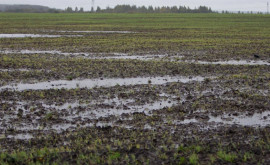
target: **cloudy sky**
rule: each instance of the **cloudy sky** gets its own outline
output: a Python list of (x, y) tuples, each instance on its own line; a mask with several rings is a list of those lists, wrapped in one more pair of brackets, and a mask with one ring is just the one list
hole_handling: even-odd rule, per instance
[[(127, 4), (140, 6), (144, 5), (149, 6), (149, 5), (156, 6), (175, 6), (173, 5), (180, 6), (178, 5), (185, 6), (183, 5), (193, 8), (197, 6), (203, 5), (211, 7), (214, 11), (215, 10), (246, 11), (267, 11), (267, 1), (270, 1), (270, 0), (165, 0), (111, 0), (95, 0), (95, 6), (100, 6), (102, 9), (108, 6), (113, 7), (118, 4)], [(72, 7), (82, 7), (86, 10), (89, 10), (91, 7), (91, 0), (0, 0), (0, 4), (30, 4), (43, 5), (56, 8), (64, 9), (69, 6)]]

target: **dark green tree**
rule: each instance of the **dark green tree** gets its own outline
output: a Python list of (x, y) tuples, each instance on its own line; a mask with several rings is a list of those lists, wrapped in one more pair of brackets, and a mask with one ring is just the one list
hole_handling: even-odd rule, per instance
[(79, 11), (81, 13), (85, 12), (83, 11), (85, 10), (81, 7)]
[(66, 10), (66, 12), (70, 13), (74, 12), (73, 11), (72, 7), (68, 7)]

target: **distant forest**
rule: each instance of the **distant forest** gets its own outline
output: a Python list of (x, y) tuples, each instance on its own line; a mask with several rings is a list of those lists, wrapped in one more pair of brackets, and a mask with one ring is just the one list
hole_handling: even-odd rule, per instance
[[(149, 7), (143, 6), (138, 7), (134, 5), (133, 6), (127, 5), (118, 5), (113, 8), (108, 7), (105, 9), (101, 9), (99, 6), (95, 11), (93, 7), (91, 10), (91, 12), (102, 13), (212, 13), (213, 11), (209, 8), (205, 6), (201, 6), (197, 8), (193, 9), (188, 8), (190, 7), (181, 6), (177, 7), (177, 6), (168, 7), (170, 6), (157, 7), (147, 6)], [(66, 11), (71, 11), (69, 7)], [(76, 8), (75, 11), (76, 13)]]
[(35, 5), (4, 5), (0, 4), (0, 12), (6, 12), (23, 13), (52, 13), (63, 12), (63, 10), (50, 8), (45, 6)]
[(86, 12), (107, 13), (212, 13), (213, 11), (209, 8), (205, 6), (201, 6), (197, 8), (193, 9), (188, 8), (190, 7), (181, 6), (177, 7), (178, 6), (168, 7), (157, 7), (147, 6), (149, 7), (144, 6), (136, 7), (138, 6), (122, 5), (118, 5), (113, 8), (108, 7), (105, 9), (100, 9), (102, 8), (98, 7), (95, 9), (92, 7), (91, 11), (84, 11), (83, 7), (82, 9), (77, 7), (73, 9), (74, 8), (69, 7), (64, 10), (58, 9), (53, 9), (45, 6), (33, 5), (1, 5), (0, 3), (0, 12), (31, 13), (81, 13)]
[[(90, 13), (142, 13), (219, 13), (216, 11), (212, 11), (211, 7), (201, 6), (197, 7), (199, 8), (192, 9), (188, 7), (182, 6), (173, 6), (171, 7), (167, 6), (159, 7), (147, 6), (149, 7), (143, 6), (138, 6), (138, 7), (134, 5), (133, 6), (129, 5), (118, 5), (113, 8), (107, 7), (106, 9), (102, 9), (98, 6), (95, 10), (92, 6), (91, 11), (85, 11), (84, 8), (80, 8), (76, 7), (75, 8), (69, 7), (64, 10), (46, 7), (47, 6), (33, 5), (1, 5), (0, 3), (0, 12), (4, 12), (23, 13)], [(228, 14), (231, 13), (246, 14), (244, 13), (253, 14), (253, 12), (237, 12), (221, 11), (220, 13)], [(258, 14), (263, 14), (263, 12), (254, 12)]]

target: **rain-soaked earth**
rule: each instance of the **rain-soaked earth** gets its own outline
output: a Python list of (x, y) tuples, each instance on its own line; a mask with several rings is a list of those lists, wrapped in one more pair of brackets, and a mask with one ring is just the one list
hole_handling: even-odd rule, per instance
[[(51, 58), (66, 60), (103, 60), (113, 62), (124, 61), (125, 73), (136, 72), (130, 76), (116, 76), (98, 72), (98, 76), (79, 76), (67, 77), (72, 70), (59, 71), (65, 76), (55, 74), (57, 70), (46, 63), (36, 66), (33, 62), (26, 66), (9, 63), (7, 65), (1, 64), (0, 72), (2, 77), (0, 89), (0, 152), (27, 151), (38, 149), (46, 153), (41, 156), (37, 156), (36, 162), (51, 162), (63, 160), (76, 164), (81, 160), (88, 160), (80, 155), (88, 156), (90, 164), (106, 163), (111, 164), (172, 164), (198, 164), (219, 164), (228, 163), (245, 164), (270, 164), (270, 79), (269, 75), (270, 67), (270, 59), (250, 59), (205, 61), (186, 59), (183, 52), (153, 54), (119, 53), (64, 52), (57, 50), (19, 50), (3, 49), (0, 53), (2, 59), (8, 56), (25, 60), (33, 56), (38, 58), (47, 56), (49, 63)], [(79, 37), (81, 36), (64, 35), (70, 31), (59, 31), (59, 35), (17, 34), (0, 34), (0, 38), (47, 37)], [(129, 68), (129, 63), (143, 63), (143, 65), (157, 65), (159, 69), (137, 71), (136, 69)], [(166, 71), (170, 65), (177, 68), (183, 65), (192, 66), (189, 71), (183, 71), (179, 69), (175, 72)], [(133, 33), (128, 31), (105, 31), (96, 33)], [(16, 164), (16, 158), (10, 160), (6, 158), (2, 159), (7, 162)], [(16, 78), (23, 74), (27, 75), (24, 80)], [(196, 66), (200, 66), (204, 71), (196, 70)], [(93, 33), (90, 31), (83, 31), (80, 33)]]

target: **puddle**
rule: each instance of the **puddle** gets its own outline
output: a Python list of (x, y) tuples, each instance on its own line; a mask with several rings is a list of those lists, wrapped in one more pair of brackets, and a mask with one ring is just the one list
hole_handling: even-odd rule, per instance
[(65, 103), (61, 105), (51, 104), (53, 105), (44, 104), (43, 102), (42, 106), (46, 108), (53, 108), (59, 110), (66, 110), (73, 109), (79, 107), (84, 107), (84, 108), (88, 107), (92, 105), (101, 104), (106, 104), (115, 106), (124, 105), (135, 101), (131, 99), (123, 99), (116, 98), (112, 99), (108, 99), (102, 100), (95, 101), (97, 100), (92, 101), (89, 103), (81, 103), (78, 101), (71, 103)]
[(59, 51), (54, 51), (56, 50), (51, 51), (47, 51), (31, 50), (3, 50), (1, 51), (0, 52), (0, 53), (7, 54), (16, 54), (14, 53), (23, 54), (60, 54), (63, 52)]
[[(270, 125), (270, 111), (265, 111), (267, 112), (260, 113), (256, 113), (252, 116), (238, 116), (240, 117), (224, 115), (223, 117), (219, 116), (218, 117), (214, 117), (212, 116), (208, 122), (212, 122), (221, 123), (232, 125), (232, 124), (236, 124), (244, 126), (260, 126), (264, 127), (265, 126)], [(265, 120), (264, 118), (265, 116)]]
[[(246, 126), (259, 127), (257, 126), (264, 127), (270, 125), (270, 111), (265, 111), (267, 112), (260, 113), (256, 113), (252, 116), (244, 116), (246, 115), (238, 116), (230, 116), (226, 114), (226, 115), (216, 117), (212, 116), (211, 115), (209, 120), (204, 122), (205, 123), (218, 123), (231, 125), (238, 124), (236, 125)], [(195, 123), (199, 123), (202, 121), (197, 120), (193, 118), (194, 119), (186, 119), (182, 121), (176, 122), (178, 124), (184, 124)]]
[[(59, 133), (63, 131), (67, 131), (65, 130), (73, 128), (75, 129), (77, 127), (76, 124), (62, 123), (58, 123), (60, 124), (55, 124), (41, 129), (44, 130), (54, 130), (58, 132)], [(90, 127), (94, 125), (92, 124), (87, 125)]]
[[(94, 54), (96, 53), (87, 53), (83, 52), (75, 53), (70, 53), (54, 50), (3, 50), (1, 51), (0, 52), (0, 53), (7, 54), (17, 54), (15, 53), (22, 54), (55, 54), (69, 56), (71, 55), (76, 56), (88, 56), (99, 55), (98, 53)], [(115, 53), (115, 55), (128, 55), (126, 54), (125, 54)], [(114, 55), (114, 53), (111, 53), (112, 54)]]
[(24, 140), (28, 140), (34, 138), (31, 134), (18, 134), (14, 135), (8, 135), (7, 138), (12, 139)]
[(21, 71), (30, 71), (30, 69), (0, 69), (0, 72), (8, 72)]
[(201, 61), (188, 61), (186, 62), (195, 63), (202, 64), (206, 64), (219, 65), (217, 64), (226, 65), (270, 65), (270, 62), (263, 61), (257, 60), (259, 61), (249, 60), (251, 61), (243, 60), (231, 60), (227, 61), (219, 61), (215, 62)]
[(86, 57), (92, 59), (131, 59), (144, 60), (163, 59), (168, 59), (169, 61), (170, 57), (167, 55), (148, 55), (150, 54), (142, 55), (129, 55), (125, 53), (101, 53), (103, 54), (97, 53), (87, 53), (83, 52), (75, 53), (68, 53), (55, 50), (46, 51), (34, 50), (12, 50), (3, 50), (5, 51), (0, 51), (0, 53), (7, 54), (47, 54), (51, 54), (69, 56), (73, 56)]
[(195, 119), (186, 119), (184, 120), (176, 123), (179, 124), (186, 124), (199, 122)]
[[(54, 108), (58, 110), (67, 110), (65, 111), (70, 113), (66, 116), (60, 118), (65, 119), (69, 121), (74, 121), (74, 119), (80, 117), (83, 119), (97, 119), (101, 117), (104, 118), (111, 116), (118, 117), (122, 115), (123, 114), (131, 114), (136, 113), (134, 112), (140, 113), (144, 112), (147, 115), (151, 115), (152, 110), (156, 110), (161, 109), (165, 107), (171, 107), (178, 102), (174, 101), (165, 101), (163, 100), (159, 101), (155, 101), (155, 102), (142, 105), (129, 105), (132, 104), (136, 104), (135, 100), (129, 99), (107, 99), (103, 101), (95, 101), (91, 103), (87, 104), (79, 104), (78, 102), (72, 103), (66, 103), (60, 106), (50, 105), (43, 104), (44, 107), (49, 108)], [(114, 108), (100, 108), (94, 107), (92, 106), (96, 104), (100, 104), (112, 106)], [(78, 111), (77, 107), (82, 107), (87, 110), (81, 112)]]
[(114, 124), (114, 122), (99, 122), (95, 123), (91, 123), (76, 125), (67, 123), (63, 124), (52, 125), (42, 129), (45, 130), (54, 130), (58, 132), (59, 133), (60, 133), (69, 129), (71, 130), (76, 128), (80, 128), (95, 127), (93, 126), (97, 127), (101, 127), (101, 128), (109, 126), (113, 126)]
[(148, 124), (145, 124), (144, 127), (144, 129), (149, 130), (153, 130), (154, 128)]
[[(14, 108), (14, 113), (10, 114), (5, 114), (3, 118), (0, 121), (0, 128), (4, 130), (8, 128), (13, 128), (14, 130), (25, 131), (36, 131), (41, 130), (46, 131), (54, 130), (60, 132), (64, 130), (70, 129), (74, 129), (79, 126), (82, 127), (90, 127), (94, 126), (94, 122), (97, 119), (103, 118), (113, 117), (113, 119), (124, 119), (122, 115), (127, 114), (139, 113), (143, 112), (147, 115), (151, 115), (152, 111), (164, 108), (165, 107), (171, 107), (179, 102), (175, 101), (165, 101), (163, 100), (145, 104), (137, 104), (135, 100), (131, 99), (123, 99), (115, 98), (113, 99), (95, 100), (90, 103), (85, 104), (85, 103), (82, 104), (78, 102), (71, 103), (67, 103), (60, 105), (50, 105), (42, 103), (36, 103), (36, 105), (42, 105), (45, 109), (38, 106), (35, 106), (33, 102), (6, 102), (12, 104), (16, 104)], [(47, 113), (53, 112), (56, 110), (60, 110), (58, 114), (61, 122), (54, 124), (49, 123), (45, 126), (40, 125), (39, 121), (45, 117)], [(16, 136), (11, 135), (7, 138), (24, 139), (29, 139), (33, 136), (22, 134), (17, 134)], [(113, 122), (109, 121), (102, 125), (104, 126), (108, 125), (108, 122), (112, 122), (109, 125), (115, 124), (116, 120)], [(17, 116), (19, 110), (23, 111), (22, 112), (22, 118)], [(105, 109), (100, 107), (100, 104), (105, 105)], [(44, 111), (48, 112), (40, 115), (39, 111), (40, 112), (44, 112)], [(99, 124), (95, 124), (97, 126), (102, 126), (100, 122)], [(114, 108), (107, 108), (106, 105), (110, 106)], [(29, 114), (31, 118), (26, 117)], [(31, 111), (32, 108), (37, 110)], [(54, 108), (56, 109), (49, 109)]]
[[(52, 54), (68, 56), (72, 56), (77, 57), (75, 56), (82, 57), (86, 57), (92, 59), (127, 59), (148, 60), (155, 60), (153, 59), (161, 60), (159, 59), (165, 60), (174, 61), (175, 58), (179, 59), (176, 61), (181, 62), (201, 64), (220, 65), (218, 64), (225, 65), (270, 65), (270, 62), (260, 60), (254, 61), (256, 60), (234, 60), (222, 61), (212, 62), (206, 61), (186, 60), (180, 60), (185, 56), (170, 56), (167, 54), (159, 54), (161, 55), (156, 54), (134, 55), (129, 55), (125, 53), (91, 53), (81, 52), (71, 53), (54, 50), (47, 50), (43, 51), (39, 50), (0, 50), (0, 53), (7, 54), (16, 54), (14, 53), (23, 54)], [(1, 35), (0, 33), (0, 37), (1, 39)], [(61, 37), (61, 35), (58, 36)]]
[(180, 59), (184, 57), (182, 56), (181, 55), (179, 60), (179, 57), (175, 57), (173, 56), (171, 57), (170, 57), (172, 61), (175, 61), (189, 63), (201, 64), (218, 65), (270, 65), (270, 61), (256, 60), (257, 61), (253, 60), (234, 60), (220, 61), (212, 62), (208, 61), (192, 60), (182, 60)]
[(137, 32), (125, 31), (58, 31), (56, 32), (70, 33), (109, 33), (107, 34), (113, 33), (126, 34), (135, 33)]
[(22, 68), (20, 69), (0, 69), (0, 72), (14, 72), (19, 71), (23, 72), (36, 71), (47, 71), (49, 70), (37, 69), (30, 69)]
[(79, 102), (75, 102), (73, 103), (65, 103), (62, 105), (57, 105), (53, 104), (53, 105), (42, 104), (43, 107), (48, 108), (54, 108), (58, 110), (71, 109), (81, 106), (83, 107), (88, 105), (86, 104), (80, 104)]
[(179, 76), (181, 77), (175, 77), (166, 76), (162, 77), (147, 77), (125, 78), (120, 78), (98, 79), (92, 79), (74, 80), (70, 81), (66, 80), (61, 80), (45, 82), (41, 82), (29, 84), (23, 84), (23, 83), (4, 86), (1, 87), (0, 90), (8, 89), (19, 90), (17, 91), (30, 90), (39, 90), (58, 89), (64, 88), (67, 89), (84, 88), (105, 87), (110, 87), (118, 85), (122, 86), (125, 85), (132, 85), (153, 84), (158, 85), (173, 82), (178, 82), (187, 83), (193, 81), (202, 81), (206, 78), (204, 77), (199, 76), (193, 77), (185, 77)]
[(136, 60), (134, 59), (139, 60), (148, 60), (159, 59), (164, 58), (167, 56), (165, 55), (143, 55), (139, 56), (135, 55), (126, 55), (124, 56), (114, 56), (100, 57), (96, 57), (96, 59), (132, 59)]
[(35, 38), (50, 38), (65, 37), (80, 37), (83, 35), (54, 35), (38, 34), (0, 34), (0, 38), (24, 38), (28, 37)]
[(73, 121), (74, 120), (73, 118), (79, 117), (90, 119), (97, 119), (101, 117), (106, 117), (113, 116), (117, 117), (122, 115), (123, 114), (130, 114), (135, 113), (135, 112), (140, 113), (144, 112), (147, 115), (151, 115), (151, 112), (154, 110), (163, 109), (161, 108), (167, 107), (171, 107), (178, 102), (172, 101), (173, 102), (163, 101), (157, 101), (152, 103), (142, 105), (128, 106), (126, 107), (128, 108), (116, 108), (106, 109), (90, 110), (87, 112), (79, 113), (78, 116), (72, 116), (72, 119), (70, 119), (68, 119)]
[[(29, 132), (33, 133), (33, 131), (55, 131), (58, 133), (60, 133), (69, 129), (72, 130), (78, 128), (95, 127), (93, 126), (100, 127), (105, 127), (114, 125), (116, 123), (110, 121), (106, 122), (101, 121), (95, 122), (81, 123), (81, 121), (79, 121), (72, 124), (73, 123), (63, 123), (51, 124), (47, 124), (47, 126), (43, 126), (39, 124), (35, 123), (29, 124), (14, 124), (13, 129), (19, 131)], [(9, 135), (7, 136), (3, 135), (1, 136), (0, 134), (0, 139), (3, 138), (17, 139), (24, 140), (28, 140), (34, 138), (34, 136), (29, 133), (18, 133), (20, 134)], [(6, 128), (0, 127), (1, 129), (6, 130)]]

